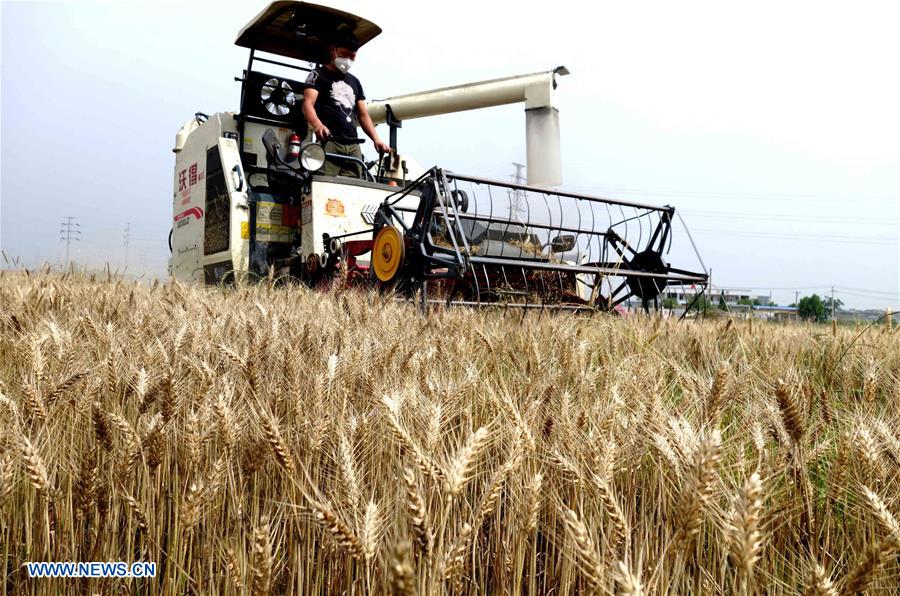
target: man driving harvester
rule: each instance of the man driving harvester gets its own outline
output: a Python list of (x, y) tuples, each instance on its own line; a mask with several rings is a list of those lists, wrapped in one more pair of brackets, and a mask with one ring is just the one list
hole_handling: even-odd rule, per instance
[[(364, 93), (360, 81), (349, 72), (360, 44), (351, 34), (339, 38), (329, 45), (330, 63), (316, 67), (306, 79), (302, 107), (303, 114), (327, 153), (339, 154), (363, 158), (358, 139), (357, 122), (371, 140), (379, 153), (389, 153), (392, 149), (379, 138), (366, 106)], [(334, 160), (328, 159), (321, 173), (328, 176), (363, 176), (360, 165), (346, 160)]]

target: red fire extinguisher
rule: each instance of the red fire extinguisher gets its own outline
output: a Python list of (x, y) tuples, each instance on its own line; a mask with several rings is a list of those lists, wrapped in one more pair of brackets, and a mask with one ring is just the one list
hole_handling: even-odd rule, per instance
[(288, 161), (294, 161), (298, 159), (300, 151), (300, 139), (298, 134), (294, 133), (289, 137), (288, 147), (288, 151), (289, 157)]

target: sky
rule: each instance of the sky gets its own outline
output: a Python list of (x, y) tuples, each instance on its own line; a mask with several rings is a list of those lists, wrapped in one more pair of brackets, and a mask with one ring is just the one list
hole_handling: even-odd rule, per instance
[[(451, 4), (344, 0), (330, 4), (373, 20), (384, 32), (360, 51), (353, 69), (370, 99), (564, 66), (573, 74), (560, 79), (555, 101), (560, 111), (564, 189), (676, 207), (684, 217), (716, 286), (749, 288), (787, 305), (798, 295), (835, 293), (850, 308), (900, 308), (900, 82), (897, 72), (899, 7), (896, 2), (611, 2), (497, 3), (461, 1)], [(237, 111), (246, 50), (233, 45), (237, 33), (267, 2), (164, 3), (2, 2), (0, 13), (0, 249), (29, 267), (64, 261), (65, 245), (58, 237), (63, 218), (74, 215), (81, 241), (71, 243), (71, 259), (161, 277), (166, 275), (176, 132), (196, 112)], [(507, 180), (525, 156), (524, 107), (513, 105), (405, 122), (400, 132), (400, 148), (425, 166), (438, 165), (461, 173)], [(675, 242), (685, 248), (689, 240), (680, 229)]]

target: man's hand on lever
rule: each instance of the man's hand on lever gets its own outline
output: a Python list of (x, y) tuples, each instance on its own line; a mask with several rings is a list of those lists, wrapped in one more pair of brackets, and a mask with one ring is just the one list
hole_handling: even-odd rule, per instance
[(388, 154), (392, 152), (391, 147), (379, 139), (375, 139), (373, 143), (377, 151), (381, 154)]
[(315, 133), (318, 139), (322, 142), (326, 141), (329, 136), (331, 135), (330, 131), (323, 123), (319, 122), (314, 128)]

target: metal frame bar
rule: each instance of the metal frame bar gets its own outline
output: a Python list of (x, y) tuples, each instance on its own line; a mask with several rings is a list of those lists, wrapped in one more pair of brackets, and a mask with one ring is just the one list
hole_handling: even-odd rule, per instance
[[(612, 205), (648, 209), (656, 211), (668, 211), (674, 213), (675, 209), (671, 206), (658, 206), (640, 203), (610, 199), (578, 193), (574, 193), (555, 190), (551, 193), (563, 197), (583, 200), (591, 202), (603, 203)], [(446, 172), (447, 179), (452, 179), (466, 181), (478, 184), (483, 184), (502, 187), (512, 189), (543, 193), (548, 193), (547, 189), (533, 186), (517, 184), (509, 182), (485, 178), (460, 175), (452, 172)]]
[(525, 310), (560, 310), (582, 312), (597, 312), (597, 309), (588, 305), (562, 304), (543, 304), (527, 303), (505, 302), (490, 302), (460, 301), (451, 301), (447, 303), (450, 306), (494, 306), (498, 308), (521, 308)]
[(700, 275), (690, 276), (675, 276), (668, 274), (660, 274), (647, 272), (620, 267), (600, 266), (595, 267), (579, 265), (557, 264), (545, 261), (525, 261), (512, 259), (472, 256), (468, 261), (475, 264), (521, 267), (543, 270), (580, 273), (598, 273), (616, 277), (625, 276), (672, 280), (674, 282), (682, 282), (698, 283), (706, 280), (705, 276)]
[(271, 64), (285, 67), (307, 72), (311, 72), (315, 69), (306, 67), (273, 60), (266, 58), (260, 57), (256, 57), (255, 60), (259, 62), (263, 62)]

